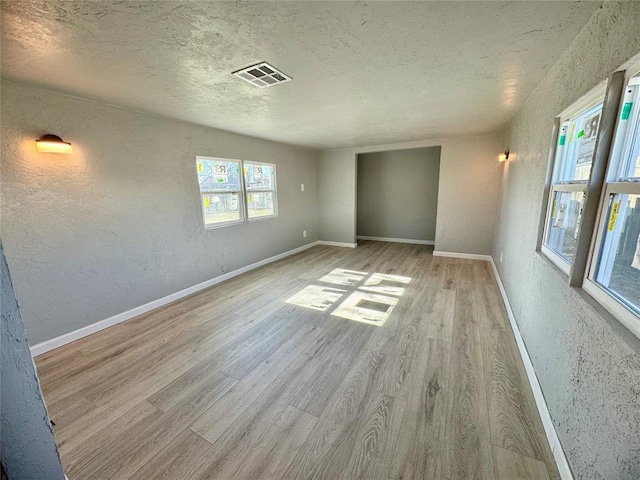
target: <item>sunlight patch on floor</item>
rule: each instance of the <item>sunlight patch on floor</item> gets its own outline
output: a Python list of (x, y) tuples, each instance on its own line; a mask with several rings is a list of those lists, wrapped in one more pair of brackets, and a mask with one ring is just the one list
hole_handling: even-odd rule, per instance
[(357, 288), (357, 290), (348, 290), (317, 285), (308, 285), (287, 300), (286, 303), (325, 312), (330, 310), (345, 294), (351, 293), (345, 300), (332, 311), (331, 315), (350, 320), (377, 326), (382, 326), (390, 316), (394, 308), (405, 291), (403, 286), (410, 282), (412, 278), (403, 276), (374, 273), (367, 278), (368, 273), (337, 268), (320, 278), (319, 282), (328, 283), (348, 288)]
[(286, 303), (296, 305), (321, 311), (325, 311), (341, 298), (348, 291), (315, 285), (309, 285), (287, 300)]

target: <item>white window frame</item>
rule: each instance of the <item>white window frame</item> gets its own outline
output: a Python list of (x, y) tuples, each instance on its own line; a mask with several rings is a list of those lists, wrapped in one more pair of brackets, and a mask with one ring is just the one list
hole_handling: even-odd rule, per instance
[[(629, 176), (634, 155), (637, 157), (640, 146), (635, 144), (637, 129), (640, 129), (640, 80), (638, 68), (630, 71), (634, 76), (628, 75), (627, 80), (618, 113), (618, 119), (613, 147), (610, 153), (606, 181), (599, 208), (598, 219), (593, 236), (589, 267), (586, 272), (582, 288), (638, 337), (640, 337), (640, 313), (636, 311), (616, 293), (597, 282), (596, 277), (598, 273), (599, 263), (603, 256), (612, 254), (612, 250), (618, 245), (616, 239), (605, 236), (608, 223), (611, 219), (611, 212), (612, 200), (616, 194), (627, 194), (640, 195), (640, 177)], [(620, 118), (624, 104), (632, 101), (632, 109), (628, 120), (623, 122)]]
[[(540, 252), (565, 274), (569, 275), (573, 264), (549, 247), (547, 243), (549, 228), (554, 210), (554, 203), (557, 192), (577, 192), (582, 191), (586, 194), (588, 179), (582, 180), (564, 180), (567, 170), (571, 166), (567, 160), (569, 147), (566, 142), (566, 137), (570, 134), (568, 130), (572, 121), (586, 114), (603, 103), (606, 89), (606, 83), (598, 86), (560, 115), (560, 128), (555, 148), (552, 180), (548, 197)], [(564, 136), (564, 143), (560, 145), (561, 140)], [(590, 163), (593, 167), (593, 157)]]
[[(203, 224), (205, 229), (214, 229), (239, 224), (244, 223), (246, 218), (246, 214), (244, 206), (244, 183), (242, 160), (217, 157), (197, 156), (196, 159), (196, 166), (200, 160), (225, 162), (237, 164), (239, 169), (239, 190), (214, 190), (207, 192), (202, 192), (198, 181), (198, 186), (200, 193), (200, 201), (202, 213)], [(216, 194), (234, 194), (234, 193), (238, 194), (239, 210), (240, 218), (236, 220), (212, 223), (207, 223), (206, 219), (205, 202), (205, 195)]]
[(585, 182), (578, 182), (580, 183), (553, 184), (550, 191), (549, 200), (545, 222), (543, 238), (543, 242), (541, 248), (542, 253), (557, 267), (564, 273), (569, 275), (572, 263), (568, 262), (565, 258), (546, 245), (548, 230), (551, 223), (551, 215), (554, 210), (555, 197), (557, 192), (585, 192), (586, 187)]
[[(245, 215), (248, 222), (270, 219), (274, 218), (278, 216), (277, 187), (277, 172), (275, 164), (265, 162), (249, 161), (243, 161), (242, 174), (243, 187), (245, 191)], [(246, 188), (245, 166), (246, 164), (257, 165), (259, 166), (264, 165), (271, 167), (273, 170), (273, 182), (272, 189), (250, 190)], [(249, 201), (248, 196), (255, 193), (273, 193), (273, 201), (274, 213), (271, 215), (265, 215), (253, 217), (249, 217)]]
[[(200, 203), (202, 214), (203, 225), (206, 230), (219, 228), (251, 222), (276, 218), (278, 214), (277, 187), (277, 175), (276, 164), (271, 163), (218, 157), (213, 157), (198, 155), (196, 158), (196, 167), (200, 160), (216, 161), (236, 163), (239, 169), (239, 176), (240, 190), (214, 190), (206, 192), (201, 191), (198, 181), (198, 187), (200, 195)], [(205, 204), (205, 195), (218, 194), (234, 194), (238, 194), (240, 218), (236, 220), (212, 223), (207, 223), (206, 219)], [(245, 169), (245, 164), (260, 165), (265, 165), (273, 168), (273, 188), (268, 190), (247, 190), (246, 186)], [(249, 218), (248, 209), (248, 195), (254, 193), (264, 193), (273, 193), (274, 214), (270, 215), (266, 215)], [(196, 179), (198, 179), (198, 173), (196, 170)]]

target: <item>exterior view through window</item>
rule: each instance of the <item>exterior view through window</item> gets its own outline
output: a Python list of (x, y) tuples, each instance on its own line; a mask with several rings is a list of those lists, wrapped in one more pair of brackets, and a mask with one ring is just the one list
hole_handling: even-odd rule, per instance
[(205, 228), (219, 227), (241, 223), (252, 219), (273, 217), (277, 216), (276, 177), (275, 165), (271, 164), (254, 162), (243, 162), (239, 160), (203, 157), (197, 157), (196, 162), (204, 224)]
[(585, 198), (585, 187), (590, 175), (604, 99), (599, 96), (595, 101), (575, 114), (562, 120), (556, 150), (551, 193), (547, 213), (547, 218), (542, 251), (563, 271), (568, 272), (574, 256)]
[(597, 286), (597, 290), (591, 285), (585, 287), (597, 297), (603, 292), (635, 314), (640, 316), (640, 104), (640, 76), (636, 75), (628, 80), (624, 90), (610, 159), (596, 240), (595, 253), (588, 279)]
[(271, 164), (251, 162), (244, 162), (244, 173), (247, 203), (248, 218), (269, 217), (276, 215), (275, 165)]
[[(541, 252), (568, 275), (572, 286), (580, 287), (604, 307), (633, 333), (640, 338), (640, 64), (630, 71), (614, 73), (609, 80), (606, 103), (603, 84), (568, 109), (569, 114), (560, 116), (558, 136), (553, 153), (553, 169), (542, 238)], [(609, 151), (602, 149), (595, 155), (597, 141), (603, 141)], [(599, 130), (603, 117), (608, 128), (599, 134)], [(588, 220), (582, 221), (583, 211), (586, 207)]]

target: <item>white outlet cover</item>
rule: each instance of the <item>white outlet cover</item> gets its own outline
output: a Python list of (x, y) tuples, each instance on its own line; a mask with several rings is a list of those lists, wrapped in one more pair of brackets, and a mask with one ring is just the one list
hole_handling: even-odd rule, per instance
[(304, 184), (301, 184), (301, 191), (303, 192), (305, 191), (305, 187)]

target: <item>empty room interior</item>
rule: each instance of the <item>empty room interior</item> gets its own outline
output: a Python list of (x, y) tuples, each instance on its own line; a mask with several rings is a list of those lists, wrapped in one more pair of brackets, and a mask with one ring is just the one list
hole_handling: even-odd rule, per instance
[(640, 480), (640, 1), (318, 1), (2, 0), (0, 68), (2, 319), (0, 362), (1, 480), (170, 479), (350, 479)]

